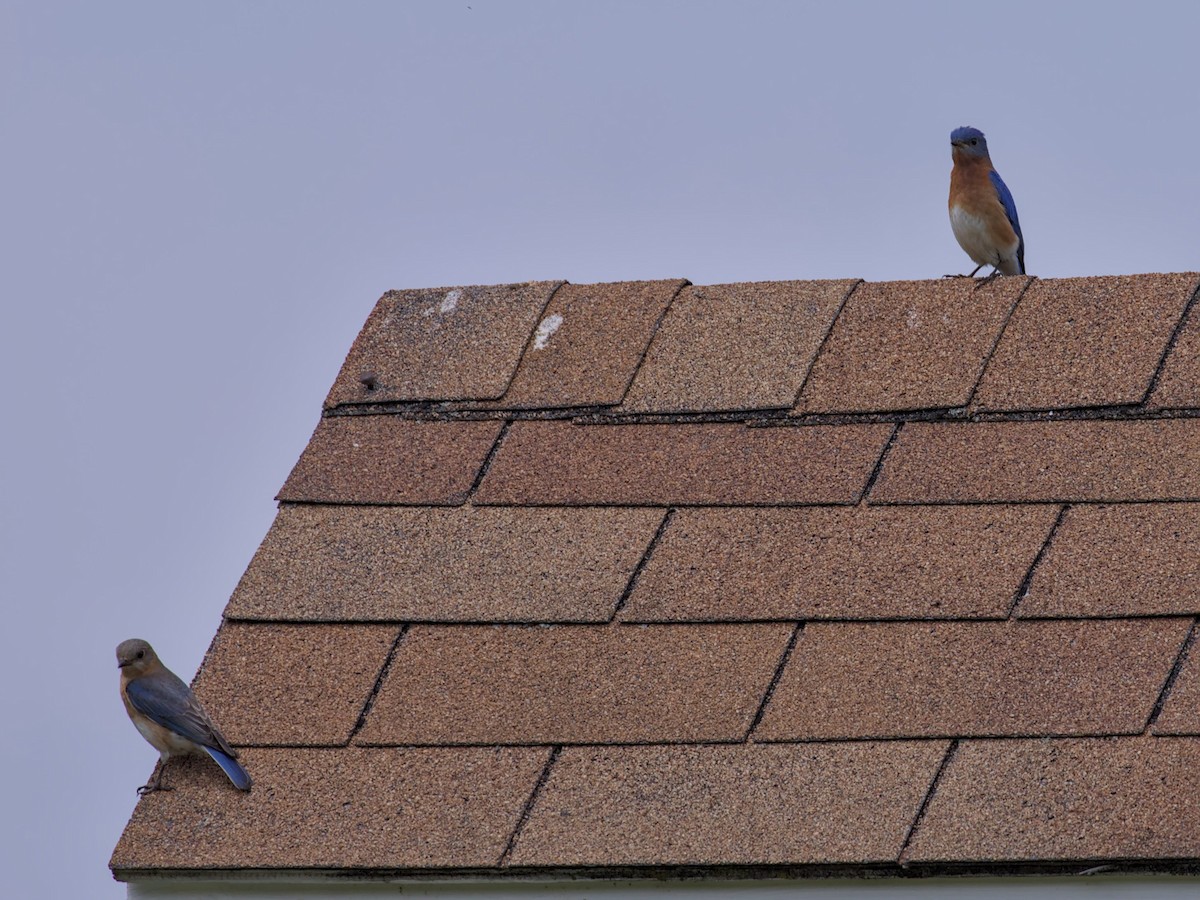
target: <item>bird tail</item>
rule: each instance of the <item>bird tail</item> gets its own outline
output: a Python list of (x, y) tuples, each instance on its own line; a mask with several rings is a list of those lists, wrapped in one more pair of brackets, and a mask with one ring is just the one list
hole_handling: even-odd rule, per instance
[(250, 776), (237, 760), (220, 750), (205, 745), (204, 749), (208, 754), (224, 771), (236, 788), (243, 791), (250, 790), (252, 783)]

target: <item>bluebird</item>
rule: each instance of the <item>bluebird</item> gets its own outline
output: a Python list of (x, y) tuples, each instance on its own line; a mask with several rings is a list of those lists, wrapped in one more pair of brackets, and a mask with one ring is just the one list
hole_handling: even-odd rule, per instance
[(187, 684), (164, 666), (149, 643), (139, 639), (128, 639), (117, 646), (116, 655), (121, 674), (120, 693), (129, 717), (142, 736), (160, 752), (162, 765), (155, 776), (138, 790), (139, 794), (171, 789), (162, 784), (166, 763), (171, 756), (206, 753), (216, 762), (239, 790), (248, 791), (252, 783), (250, 776), (237, 760), (238, 755), (214, 725)]
[(949, 198), (949, 214), (954, 234), (961, 247), (977, 265), (968, 277), (973, 277), (985, 264), (995, 267), (988, 280), (1001, 273), (1008, 275), (1025, 274), (1024, 244), (1015, 203), (1009, 190), (992, 164), (984, 134), (976, 128), (963, 126), (951, 132), (953, 167), (951, 174)]

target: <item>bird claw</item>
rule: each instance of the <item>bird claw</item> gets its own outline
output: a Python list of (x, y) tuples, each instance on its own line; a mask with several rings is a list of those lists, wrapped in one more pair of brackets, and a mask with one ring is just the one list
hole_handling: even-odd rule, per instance
[(156, 777), (152, 777), (147, 783), (137, 788), (137, 794), (141, 797), (153, 792), (174, 790), (175, 789), (165, 784), (163, 778), (163, 774), (160, 770)]
[(989, 275), (982, 279), (978, 280), (973, 290), (977, 290), (981, 287), (990, 283), (1001, 274), (998, 268), (992, 271)]

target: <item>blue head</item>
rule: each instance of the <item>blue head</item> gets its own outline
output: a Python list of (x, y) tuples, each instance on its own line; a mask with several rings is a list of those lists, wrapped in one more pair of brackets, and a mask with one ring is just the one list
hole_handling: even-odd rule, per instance
[(986, 139), (983, 133), (974, 127), (962, 126), (952, 131), (950, 138), (951, 144), (955, 151), (960, 151), (968, 157), (988, 158), (989, 154)]

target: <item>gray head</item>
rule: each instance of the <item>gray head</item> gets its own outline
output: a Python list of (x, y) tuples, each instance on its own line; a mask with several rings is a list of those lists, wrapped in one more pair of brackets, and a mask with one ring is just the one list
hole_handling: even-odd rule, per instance
[(159, 663), (155, 652), (149, 643), (140, 639), (130, 639), (122, 642), (116, 649), (116, 654), (119, 668), (128, 668), (131, 672), (139, 674), (152, 668)]
[(987, 158), (989, 154), (985, 136), (981, 131), (973, 127), (962, 126), (951, 132), (950, 140), (955, 153), (961, 153), (969, 157)]

